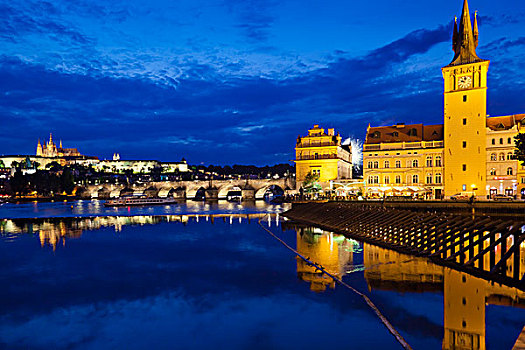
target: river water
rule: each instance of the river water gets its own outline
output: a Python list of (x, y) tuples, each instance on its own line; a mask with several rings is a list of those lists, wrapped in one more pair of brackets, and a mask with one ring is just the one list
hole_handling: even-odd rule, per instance
[(333, 348), (370, 349), (401, 349), (400, 345), (360, 296), (332, 281), (299, 259), (259, 225), (266, 227), (294, 248), (369, 297), (404, 338), (415, 349), (511, 349), (525, 325), (525, 293), (435, 265), (424, 259), (407, 256), (310, 227), (298, 226), (286, 221), (278, 214), (287, 208), (261, 203), (249, 205), (222, 203), (211, 204), (190, 202), (170, 207), (108, 209), (96, 201), (76, 202), (11, 204), (0, 206), (0, 273), (0, 348), (15, 349), (325, 349)]

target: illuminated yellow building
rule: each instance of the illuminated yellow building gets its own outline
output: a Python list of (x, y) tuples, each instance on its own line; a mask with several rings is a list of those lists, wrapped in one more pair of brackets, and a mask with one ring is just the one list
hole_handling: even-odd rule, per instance
[(368, 127), (363, 154), (363, 170), (367, 196), (381, 196), (424, 194), (428, 197), (440, 198), (443, 190), (443, 125), (436, 125), (426, 126), (421, 124), (413, 125), (398, 124), (393, 126), (377, 127)]
[(301, 183), (309, 172), (319, 175), (319, 182), (325, 183), (331, 180), (342, 179), (352, 179), (351, 149), (349, 145), (342, 145), (342, 140), (339, 134), (336, 135), (334, 129), (329, 129), (326, 131), (315, 124), (313, 128), (308, 130), (308, 135), (303, 137), (298, 136), (295, 149), (296, 153), (296, 181)]
[[(420, 124), (410, 125), (399, 124), (391, 127), (368, 127), (363, 153), (364, 175), (366, 194), (370, 196), (377, 195), (382, 196), (400, 193), (404, 195), (416, 193), (434, 198), (449, 197), (457, 193), (466, 192), (484, 200), (488, 194), (505, 193), (515, 195), (517, 188), (517, 162), (508, 156), (514, 146), (507, 141), (517, 132), (524, 115), (487, 118), (487, 77), (489, 62), (478, 57), (476, 53), (479, 35), (476, 14), (472, 25), (467, 0), (465, 0), (459, 25), (455, 20), (452, 42), (455, 56), (450, 64), (442, 68), (444, 83), (444, 121), (443, 125), (424, 126)], [(490, 160), (495, 148), (503, 148), (497, 154), (497, 161)], [(504, 141), (505, 147), (498, 142), (501, 137)], [(499, 159), (502, 151), (505, 155), (505, 159)], [(495, 138), (498, 144), (491, 144)], [(435, 159), (440, 159), (437, 165)]]
[(514, 157), (515, 143), (514, 136), (525, 129), (525, 114), (500, 117), (487, 118), (487, 140), (486, 144), (487, 170), (487, 193), (491, 196), (495, 194), (504, 194), (510, 196), (519, 196), (518, 186), (520, 181), (518, 174), (520, 168), (519, 163)]

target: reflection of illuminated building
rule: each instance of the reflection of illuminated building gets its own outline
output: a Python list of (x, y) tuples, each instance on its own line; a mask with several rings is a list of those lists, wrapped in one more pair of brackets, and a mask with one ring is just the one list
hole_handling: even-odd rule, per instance
[[(525, 307), (525, 292), (512, 288), (492, 283), (465, 273), (436, 265), (425, 259), (412, 257), (368, 244), (363, 244), (363, 252), (365, 271), (365, 278), (370, 288), (417, 292), (429, 290), (444, 290), (444, 330), (443, 349), (476, 349), (481, 350), (485, 349), (485, 305), (489, 304)], [(509, 272), (513, 266), (509, 266)]]
[[(301, 254), (322, 267), (329, 273), (336, 276), (341, 277), (344, 272), (344, 268), (347, 263), (352, 261), (352, 242), (340, 235), (335, 235), (331, 233), (316, 234), (324, 231), (315, 232), (316, 229), (308, 229), (302, 228), (297, 231), (297, 251)], [(304, 260), (297, 258), (297, 271), (298, 277), (305, 281), (310, 283), (310, 290), (318, 292), (326, 290), (326, 287), (335, 288), (335, 281), (331, 278), (314, 267), (309, 265)]]
[(429, 260), (422, 258), (412, 257), (390, 250), (364, 243), (363, 248), (363, 262), (365, 266), (365, 270), (364, 275), (370, 289), (374, 288), (386, 290), (419, 291), (434, 291), (442, 289), (443, 279), (443, 268), (430, 262)]

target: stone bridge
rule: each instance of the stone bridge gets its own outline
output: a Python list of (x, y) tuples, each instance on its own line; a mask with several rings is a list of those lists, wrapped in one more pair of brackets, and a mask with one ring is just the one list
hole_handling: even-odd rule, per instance
[(169, 181), (128, 184), (108, 184), (90, 185), (86, 186), (82, 196), (86, 198), (113, 198), (125, 195), (144, 195), (150, 197), (162, 197), (160, 198), (172, 197), (182, 199), (194, 199), (198, 192), (208, 200), (226, 199), (229, 191), (241, 191), (243, 200), (263, 199), (265, 195), (272, 187), (281, 189), (285, 194), (295, 191), (295, 178), (280, 178), (282, 179), (219, 180)]

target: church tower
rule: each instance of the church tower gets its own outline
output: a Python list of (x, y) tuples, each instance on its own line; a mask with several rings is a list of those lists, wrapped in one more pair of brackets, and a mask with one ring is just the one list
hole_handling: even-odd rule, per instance
[(445, 197), (461, 192), (474, 192), (477, 197), (486, 197), (486, 138), (487, 74), (490, 61), (481, 59), (477, 56), (476, 51), (478, 44), (478, 35), (477, 12), (474, 17), (474, 25), (472, 26), (467, 0), (464, 0), (463, 9), (459, 25), (456, 18), (453, 31), (452, 46), (455, 54), (451, 63), (442, 68), (444, 83), (444, 180)]

